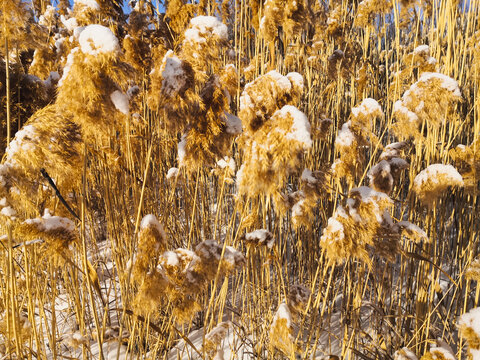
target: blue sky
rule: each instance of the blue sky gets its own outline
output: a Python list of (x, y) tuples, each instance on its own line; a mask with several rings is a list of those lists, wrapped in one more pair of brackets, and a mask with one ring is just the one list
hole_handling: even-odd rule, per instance
[[(122, 8), (125, 14), (129, 14), (131, 11), (132, 10), (128, 5), (129, 0), (121, 0), (123, 3)], [(157, 0), (151, 0), (152, 3), (155, 7), (156, 5)], [(52, 2), (56, 5), (58, 2), (58, 0), (52, 0)], [(69, 0), (70, 3), (73, 7), (74, 0)], [(160, 9), (163, 9), (163, 7), (164, 6), (160, 5)]]

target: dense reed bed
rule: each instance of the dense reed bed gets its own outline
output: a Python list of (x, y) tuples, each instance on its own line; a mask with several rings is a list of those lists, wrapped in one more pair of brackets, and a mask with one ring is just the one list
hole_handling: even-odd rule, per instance
[(364, 359), (429, 360), (480, 359), (480, 259), (479, 255), (480, 105), (480, 2), (455, 0), (397, 1), (225, 0), (221, 2), (172, 0), (165, 2), (103, 0), (49, 1), (2, 0), (0, 7), (0, 150), (4, 154), (0, 166), (0, 355), (2, 359)]

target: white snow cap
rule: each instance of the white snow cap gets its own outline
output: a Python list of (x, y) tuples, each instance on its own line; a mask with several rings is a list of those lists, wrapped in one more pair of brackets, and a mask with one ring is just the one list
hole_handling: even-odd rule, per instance
[(167, 173), (166, 178), (167, 180), (177, 176), (179, 172), (179, 169), (175, 167), (173, 167), (169, 169)]
[(120, 53), (120, 46), (118, 40), (110, 29), (101, 25), (95, 24), (86, 27), (81, 33), (79, 37), (79, 41), (81, 49), (83, 53), (91, 55), (96, 56), (100, 54), (115, 53)]
[(427, 45), (420, 45), (415, 48), (413, 52), (415, 55), (422, 54), (429, 54), (429, 46)]
[(286, 303), (282, 302), (279, 306), (276, 313), (274, 317), (272, 326), (274, 326), (276, 322), (282, 319), (285, 319), (287, 328), (290, 328), (292, 325), (292, 316), (290, 311)]
[(110, 94), (110, 98), (114, 105), (116, 109), (123, 113), (123, 114), (128, 115), (129, 113), (129, 99), (127, 95), (126, 95), (122, 92), (118, 90), (115, 90), (114, 92)]
[(336, 138), (335, 139), (335, 146), (346, 147), (351, 147), (355, 140), (355, 136), (351, 130), (350, 131), (350, 126), (351, 122), (349, 121), (345, 123), (344, 123)]
[(311, 127), (306, 115), (299, 110), (295, 107), (291, 105), (285, 105), (281, 109), (276, 111), (273, 117), (278, 116), (284, 117), (290, 115), (293, 119), (293, 123), (290, 132), (286, 134), (286, 138), (295, 140), (303, 144), (306, 149), (310, 148), (312, 145), (312, 140), (310, 134)]
[(216, 17), (210, 16), (198, 16), (191, 19), (190, 24), (191, 28), (190, 28), (185, 31), (185, 42), (193, 42), (202, 43), (206, 42), (206, 37), (212, 36), (216, 36), (222, 40), (228, 40), (228, 31), (227, 26), (220, 21)]
[(451, 183), (457, 185), (463, 186), (463, 179), (456, 169), (451, 165), (438, 164), (434, 164), (429, 166), (418, 174), (414, 180), (414, 186), (419, 189), (423, 184), (429, 180), (436, 184), (436, 183), (440, 182), (438, 178), (441, 174), (444, 178), (443, 180), (447, 180)]
[(479, 338), (480, 336), (480, 307), (479, 307), (472, 309), (468, 312), (460, 316), (458, 324), (460, 327), (464, 326), (472, 329)]
[(181, 140), (177, 146), (177, 151), (179, 164), (182, 165), (185, 157), (186, 155), (186, 142), (187, 144), (186, 134), (183, 134)]
[(1, 209), (0, 214), (5, 216), (7, 217), (14, 218), (17, 213), (12, 207), (8, 206), (5, 207)]
[(34, 150), (35, 146), (32, 140), (36, 140), (38, 137), (35, 127), (31, 124), (24, 126), (21, 130), (16, 133), (14, 139), (10, 143), (5, 152), (7, 161), (5, 163), (9, 165), (14, 163), (14, 158), (16, 153), (20, 151), (27, 151)]
[(67, 57), (67, 61), (63, 69), (63, 74), (59, 81), (58, 82), (58, 86), (62, 86), (63, 82), (67, 77), (74, 62), (74, 55), (79, 49), (80, 48), (76, 47), (75, 48), (71, 50)]
[(65, 15), (61, 15), (60, 18), (60, 19), (62, 23), (68, 31), (73, 31), (78, 25), (77, 21), (75, 17), (68, 18), (68, 19), (63, 16)]
[(265, 229), (258, 229), (251, 232), (245, 234), (245, 239), (248, 241), (252, 241), (256, 242), (260, 245), (265, 245), (270, 249), (273, 247), (275, 240), (272, 233)]
[(217, 166), (222, 169), (228, 168), (231, 172), (235, 173), (236, 169), (236, 164), (234, 159), (230, 157), (226, 156), (222, 159), (219, 159), (216, 163)]
[(158, 221), (155, 215), (151, 214), (148, 214), (143, 217), (141, 221), (140, 228), (142, 230), (146, 228), (152, 227), (157, 229), (160, 233), (163, 233), (164, 231), (162, 226)]
[(286, 76), (290, 82), (294, 85), (303, 89), (304, 85), (304, 80), (302, 75), (297, 72), (291, 72), (286, 75)]
[(405, 115), (411, 123), (416, 123), (419, 119), (417, 115), (413, 112), (409, 110), (405, 105), (404, 107), (402, 100), (399, 100), (394, 103), (394, 105), (393, 109), (395, 113), (401, 113)]
[(418, 360), (418, 357), (409, 349), (406, 347), (401, 348), (403, 349), (397, 350), (394, 354), (394, 360)]
[(352, 108), (352, 114), (356, 117), (357, 117), (361, 114), (365, 115), (366, 116), (370, 114), (374, 114), (377, 113), (381, 116), (383, 117), (383, 112), (381, 107), (377, 101), (371, 98), (365, 98), (359, 106), (357, 107)]
[(46, 9), (44, 13), (44, 14), (39, 17), (39, 24), (44, 26), (48, 26), (53, 25), (50, 23), (53, 18), (54, 18), (56, 11), (54, 7), (50, 5), (47, 5)]
[(302, 171), (301, 177), (301, 181), (303, 181), (309, 184), (313, 185), (318, 183), (318, 180), (313, 176), (313, 172), (310, 169), (306, 168)]
[(44, 217), (40, 218), (30, 219), (25, 220), (25, 223), (31, 225), (36, 225), (40, 231), (51, 231), (61, 229), (71, 232), (75, 230), (75, 225), (70, 219), (62, 217), (56, 216), (52, 216), (49, 211), (49, 209), (45, 209)]
[(451, 91), (455, 96), (460, 97), (461, 97), (461, 92), (457, 81), (443, 74), (437, 73), (428, 72), (424, 72), (420, 77), (418, 82), (427, 82), (433, 79), (436, 79), (441, 80), (441, 86), (449, 91)]
[[(280, 75), (282, 74), (275, 70), (271, 70), (273, 71), (269, 71), (266, 75), (269, 76), (275, 80), (276, 85), (286, 92), (290, 91), (292, 87), (292, 83), (288, 77), (287, 79), (287, 76)], [(295, 76), (293, 76), (290, 72), (290, 78), (295, 81)]]
[(75, 4), (80, 4), (85, 6), (93, 10), (99, 11), (100, 9), (100, 7), (96, 0), (75, 0)]
[(167, 96), (171, 96), (179, 91), (186, 83), (186, 76), (185, 72), (182, 67), (182, 62), (177, 56), (176, 57), (171, 49), (165, 55), (163, 60), (164, 64), (164, 69), (162, 72), (162, 89)]

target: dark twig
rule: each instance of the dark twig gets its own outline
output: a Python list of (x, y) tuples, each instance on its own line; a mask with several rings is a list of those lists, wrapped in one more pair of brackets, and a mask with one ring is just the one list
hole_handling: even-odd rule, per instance
[(54, 190), (57, 196), (61, 202), (70, 213), (73, 216), (77, 219), (80, 220), (79, 216), (78, 216), (68, 204), (56, 186), (54, 182), (44, 168), (41, 168), (40, 171), (43, 177), (47, 180), (50, 185)]

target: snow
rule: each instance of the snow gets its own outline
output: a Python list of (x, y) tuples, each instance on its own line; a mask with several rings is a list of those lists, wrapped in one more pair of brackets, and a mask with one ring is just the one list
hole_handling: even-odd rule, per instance
[(118, 90), (116, 90), (110, 94), (110, 98), (116, 109), (120, 111), (122, 113), (126, 115), (130, 114), (129, 113), (129, 99), (127, 95), (126, 95), (122, 92)]
[(232, 114), (225, 112), (225, 116), (224, 119), (226, 126), (226, 132), (232, 135), (237, 135), (241, 133), (242, 133), (243, 129), (242, 128), (242, 123), (240, 118)]
[(300, 180), (311, 184), (316, 184), (318, 181), (313, 175), (312, 171), (306, 168), (302, 172)]
[(226, 246), (225, 249), (223, 257), (224, 261), (228, 262), (230, 264), (235, 267), (245, 264), (245, 258), (243, 254), (239, 251), (233, 247), (229, 246)]
[(50, 231), (61, 230), (63, 229), (67, 231), (72, 232), (75, 230), (75, 226), (73, 222), (69, 219), (64, 217), (54, 216), (50, 215), (49, 209), (45, 209), (44, 217), (40, 218), (28, 219), (23, 222), (29, 225), (35, 225), (39, 231)]
[(408, 232), (410, 232), (414, 234), (418, 234), (419, 237), (426, 241), (428, 238), (427, 233), (422, 229), (416, 225), (407, 221), (401, 221), (396, 224), (400, 229), (404, 229)]
[(391, 169), (389, 162), (385, 160), (383, 160), (381, 161), (370, 169), (368, 173), (368, 175), (371, 179), (372, 178), (377, 174), (382, 172), (385, 173), (390, 173)]
[(155, 215), (151, 214), (148, 214), (142, 218), (140, 225), (140, 229), (142, 230), (148, 228), (156, 228), (159, 233), (166, 239), (166, 235), (164, 231), (163, 227), (158, 221)]
[(251, 232), (245, 234), (245, 239), (248, 241), (252, 241), (256, 242), (260, 245), (264, 245), (266, 243), (267, 247), (270, 249), (273, 247), (274, 243), (274, 238), (272, 233), (265, 229), (258, 229)]
[(62, 23), (68, 31), (72, 32), (78, 25), (77, 21), (75, 17), (73, 17), (66, 19), (63, 14), (62, 16), (61, 14), (60, 19)]
[(330, 231), (336, 233), (334, 232), (338, 232), (342, 235), (341, 238), (345, 237), (343, 236), (344, 226), (339, 221), (332, 217), (330, 218), (329, 218), (327, 226), (328, 226)]
[(285, 76), (281, 75), (278, 71), (274, 70), (270, 71), (266, 75), (274, 79), (276, 85), (283, 91), (285, 92), (289, 92), (292, 88), (292, 84), (289, 79)]
[(377, 101), (371, 98), (367, 98), (362, 101), (362, 103), (357, 107), (353, 107), (351, 111), (355, 118), (361, 115), (365, 116), (372, 115), (377, 115), (377, 114), (382, 117), (384, 116), (383, 112), (381, 107)]
[(277, 110), (273, 116), (279, 116), (283, 118), (287, 117), (289, 114), (293, 119), (293, 124), (290, 132), (286, 134), (286, 138), (289, 139), (295, 140), (303, 144), (305, 148), (309, 148), (312, 146), (312, 142), (310, 134), (310, 124), (305, 114), (292, 105), (284, 105), (281, 110)]
[(13, 158), (17, 152), (22, 151), (26, 151), (33, 150), (35, 147), (31, 140), (35, 140), (37, 137), (36, 129), (32, 124), (24, 126), (20, 131), (18, 131), (15, 135), (14, 139), (10, 143), (5, 152), (6, 156), (8, 162), (12, 163), (14, 161)]
[(83, 31), (84, 29), (85, 31), (86, 26), (78, 26), (73, 29), (73, 37), (78, 40), (80, 36)]
[(229, 322), (221, 322), (210, 331), (205, 337), (206, 341), (211, 341), (215, 343), (218, 343), (220, 339), (224, 339), (226, 336), (231, 325), (231, 323)]
[(44, 13), (44, 14), (39, 17), (39, 24), (44, 26), (48, 26), (53, 25), (49, 22), (51, 22), (55, 15), (56, 11), (54, 7), (50, 5), (47, 5), (46, 9)]
[(391, 202), (391, 200), (388, 195), (384, 193), (375, 191), (375, 190), (367, 186), (362, 186), (360, 187), (354, 188), (350, 190), (350, 193), (358, 193), (360, 196), (362, 201), (366, 203), (373, 201), (382, 200), (386, 200), (390, 202)]
[(182, 60), (175, 56), (172, 50), (169, 50), (164, 57), (163, 61), (165, 65), (161, 75), (162, 75), (162, 90), (167, 96), (171, 96), (177, 93), (185, 86), (186, 82), (185, 72), (182, 67)]
[(242, 164), (236, 174), (236, 184), (238, 185), (242, 183), (243, 178), (244, 174), (245, 166), (246, 165)]
[(453, 185), (458, 185), (463, 186), (463, 179), (456, 169), (451, 165), (438, 164), (434, 164), (429, 166), (417, 175), (414, 180), (414, 186), (419, 189), (423, 184), (429, 180), (435, 184), (439, 184), (439, 178), (441, 175), (443, 181), (447, 181)]
[(443, 74), (437, 73), (428, 72), (424, 72), (420, 77), (417, 83), (420, 82), (427, 82), (433, 79), (437, 79), (441, 81), (441, 86), (447, 90), (453, 93), (456, 97), (461, 97), (461, 92), (457, 81)]
[(226, 156), (224, 158), (217, 161), (216, 165), (222, 169), (229, 168), (230, 171), (235, 172), (236, 168), (236, 164), (234, 159), (230, 157)]
[(344, 123), (335, 140), (335, 146), (346, 147), (351, 147), (355, 140), (355, 136), (351, 130), (350, 131), (350, 126), (351, 122), (349, 121), (345, 123)]
[(16, 211), (12, 208), (9, 206), (2, 208), (2, 211), (1, 209), (0, 214), (10, 218), (15, 216), (16, 215)]
[(63, 82), (67, 77), (69, 73), (74, 61), (74, 55), (79, 49), (78, 47), (74, 47), (76, 48), (72, 49), (67, 57), (67, 61), (64, 67), (62, 76), (58, 82), (58, 86), (60, 86), (64, 83)]
[(166, 179), (170, 179), (177, 176), (179, 172), (179, 169), (175, 167), (173, 167), (169, 169), (166, 176)]
[[(379, 202), (387, 202), (390, 206), (393, 202), (388, 195), (382, 192), (376, 191), (370, 187), (366, 186), (362, 186), (360, 187), (351, 189), (349, 194), (350, 198), (347, 199), (347, 203), (349, 211), (349, 215), (353, 218), (358, 222), (363, 222), (364, 220), (358, 213), (356, 209), (355, 203), (359, 200), (365, 203), (369, 203), (373, 205), (373, 209), (372, 210), (378, 222), (381, 223), (383, 220), (383, 214), (384, 213), (380, 212)], [(358, 194), (359, 197), (354, 195)]]
[(56, 49), (56, 53), (59, 54), (61, 53), (61, 49), (65, 40), (66, 39), (58, 34), (57, 33), (54, 37), (54, 44)]
[(408, 168), (409, 164), (406, 160), (403, 159), (398, 157), (395, 157), (389, 160), (389, 162), (390, 166), (396, 168), (400, 169), (404, 169)]
[(54, 82), (58, 82), (60, 78), (60, 75), (55, 71), (51, 71), (47, 79), (43, 82), (46, 88), (50, 88), (52, 87)]
[(216, 17), (210, 16), (198, 16), (191, 19), (190, 24), (191, 28), (187, 29), (185, 32), (185, 41), (187, 42), (202, 43), (206, 42), (206, 38), (211, 36), (215, 36), (224, 41), (228, 40), (228, 30), (226, 25), (219, 21)]
[(167, 251), (162, 254), (162, 264), (173, 267), (177, 267), (181, 264), (180, 263), (177, 253), (173, 251)]
[(304, 80), (302, 75), (296, 72), (291, 72), (286, 75), (286, 76), (289, 81), (295, 86), (300, 87), (298, 88), (303, 89), (304, 85)]
[(433, 347), (430, 349), (430, 353), (432, 353), (432, 356), (434, 360), (456, 360), (456, 359), (452, 352), (447, 349), (444, 347)]
[(305, 199), (302, 199), (298, 201), (292, 206), (292, 216), (293, 218), (300, 217), (304, 214), (304, 209)]
[(415, 55), (428, 54), (429, 54), (429, 46), (427, 45), (420, 45), (415, 48), (413, 52)]
[(100, 7), (96, 0), (75, 0), (75, 4), (80, 4), (85, 6), (91, 9), (96, 11), (100, 11)]
[(292, 325), (292, 318), (291, 313), (287, 305), (284, 302), (280, 304), (276, 313), (273, 320), (273, 324), (275, 324), (277, 320), (285, 319), (287, 323), (286, 325), (289, 329)]
[(401, 349), (396, 351), (394, 355), (394, 360), (418, 360), (418, 358), (411, 350), (406, 347), (404, 347)]
[[(393, 109), (395, 113), (400, 113), (407, 117), (409, 121), (414, 123), (418, 121), (419, 119), (417, 115), (406, 107), (403, 104), (402, 100), (399, 100), (394, 103), (394, 105)], [(404, 97), (409, 92), (407, 91), (404, 95)]]
[(120, 52), (120, 46), (118, 40), (110, 29), (101, 25), (95, 24), (86, 27), (81, 33), (79, 39), (80, 46), (83, 53), (88, 54), (93, 56), (97, 56), (101, 54), (109, 54), (111, 53), (116, 54)]
[(472, 309), (468, 312), (460, 316), (458, 323), (459, 326), (462, 327), (464, 326), (469, 328), (473, 330), (477, 336), (478, 337), (480, 338), (480, 307), (479, 307)]
[(407, 142), (395, 142), (386, 146), (380, 156), (381, 161), (382, 160), (394, 157), (397, 158), (400, 154), (401, 150), (402, 150), (407, 146)]
[(178, 144), (177, 148), (178, 160), (180, 164), (182, 164), (186, 155), (186, 142), (187, 142), (186, 138), (186, 134), (183, 134), (181, 140)]

